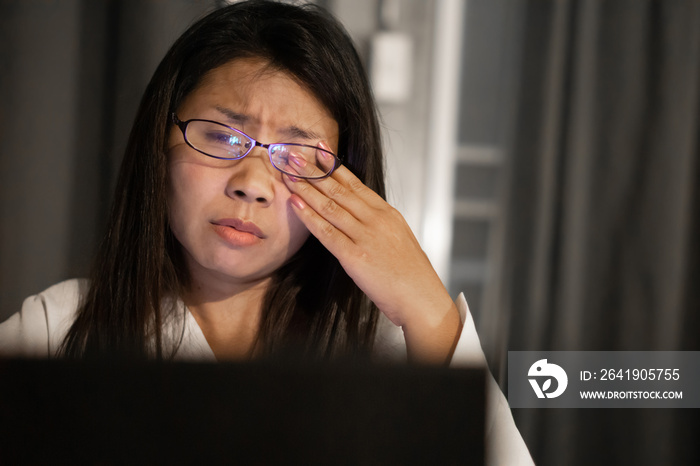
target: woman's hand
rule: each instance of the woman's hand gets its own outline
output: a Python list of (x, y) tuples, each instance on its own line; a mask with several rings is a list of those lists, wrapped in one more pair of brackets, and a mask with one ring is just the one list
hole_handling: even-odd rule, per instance
[[(452, 300), (409, 227), (400, 213), (364, 184), (344, 166), (339, 166), (330, 177), (318, 180), (306, 180), (283, 176), (292, 195), (290, 200), (296, 214), (316, 238), (337, 258), (344, 269), (359, 287), (395, 325), (402, 326), (405, 334), (409, 357), (413, 360), (428, 362), (444, 362), (449, 360), (461, 328), (459, 315)], [(313, 175), (318, 169), (300, 158), (291, 156), (292, 167), (301, 175)]]

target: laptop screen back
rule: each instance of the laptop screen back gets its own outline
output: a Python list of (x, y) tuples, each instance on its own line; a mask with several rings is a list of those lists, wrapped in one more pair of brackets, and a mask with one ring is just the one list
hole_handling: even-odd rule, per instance
[(337, 365), (312, 365), (260, 363), (237, 364), (86, 362), (19, 360), (0, 360), (0, 457), (3, 463), (190, 464), (484, 464), (484, 372), (479, 369), (450, 369), (431, 367)]

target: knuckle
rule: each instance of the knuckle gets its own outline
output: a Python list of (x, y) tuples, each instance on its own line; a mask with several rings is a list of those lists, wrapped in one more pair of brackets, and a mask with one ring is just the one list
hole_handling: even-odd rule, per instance
[(335, 227), (332, 224), (325, 222), (321, 225), (320, 232), (324, 237), (329, 237), (333, 235), (335, 231)]
[(390, 222), (394, 222), (400, 218), (403, 218), (399, 211), (390, 205), (386, 204), (381, 206), (376, 209), (378, 216)]
[(345, 189), (342, 185), (338, 184), (334, 184), (329, 187), (328, 191), (328, 195), (331, 199), (335, 199), (341, 197), (345, 195)]
[(404, 222), (404, 218), (403, 216), (397, 209), (393, 207), (389, 207), (387, 214), (389, 216), (396, 221)]
[(356, 260), (357, 260), (364, 263), (369, 262), (370, 262), (370, 256), (366, 251), (362, 250), (358, 250), (355, 255)]
[(338, 208), (338, 204), (333, 200), (329, 199), (324, 202), (324, 203), (322, 207), (322, 212), (326, 214), (332, 214), (336, 212)]
[(301, 182), (297, 182), (292, 184), (293, 190), (293, 192), (302, 193), (307, 192), (309, 188), (308, 184)]
[(350, 189), (353, 191), (359, 191), (367, 187), (359, 180), (360, 179), (354, 178), (350, 180), (348, 184)]
[(388, 206), (374, 209), (372, 215), (372, 221), (387, 231), (394, 231), (403, 227), (406, 222), (402, 214), (396, 209), (387, 205)]
[(401, 216), (397, 209), (388, 204), (384, 204), (375, 208), (376, 215), (388, 221), (392, 221), (396, 219), (397, 215), (399, 217)]

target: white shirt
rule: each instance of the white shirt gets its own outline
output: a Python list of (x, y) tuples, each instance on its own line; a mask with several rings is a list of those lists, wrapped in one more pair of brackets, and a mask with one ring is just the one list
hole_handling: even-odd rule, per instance
[[(44, 291), (25, 300), (21, 310), (0, 325), (0, 355), (47, 358), (56, 356), (59, 347), (74, 319), (82, 297), (87, 291), (89, 285), (87, 280), (69, 280), (53, 286)], [(492, 376), (488, 373), (486, 429), (487, 461), (489, 465), (533, 465), (530, 454), (514, 422), (506, 400)], [(470, 366), (485, 366), (486, 362), (464, 294), (460, 294), (455, 303), (460, 315), (463, 327), (450, 364), (451, 367)], [(170, 329), (171, 338), (183, 338), (174, 356), (174, 360), (216, 361), (214, 354), (192, 314), (185, 309), (184, 328)], [(378, 328), (375, 349), (381, 357), (405, 359), (405, 344), (402, 331), (385, 318), (381, 318)], [(168, 335), (168, 329), (164, 329), (164, 335)]]

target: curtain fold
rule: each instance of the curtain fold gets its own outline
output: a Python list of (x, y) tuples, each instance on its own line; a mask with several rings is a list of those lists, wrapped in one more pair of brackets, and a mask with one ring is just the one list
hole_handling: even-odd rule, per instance
[[(698, 350), (700, 345), (692, 336), (698, 329), (697, 271), (698, 267), (698, 184), (700, 112), (700, 3), (693, 1), (603, 0), (542, 2), (527, 1), (521, 56), (521, 77), (515, 129), (511, 146), (502, 293), (491, 318), (499, 321), (497, 339), (510, 350)], [(686, 464), (689, 458), (698, 459), (698, 448), (688, 441), (688, 432), (698, 428), (698, 421), (686, 411), (650, 410), (515, 410), (516, 417), (539, 464)], [(503, 354), (491, 363), (502, 370), (507, 354)]]

